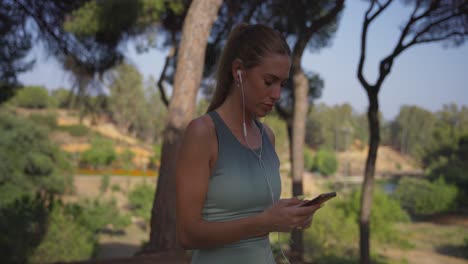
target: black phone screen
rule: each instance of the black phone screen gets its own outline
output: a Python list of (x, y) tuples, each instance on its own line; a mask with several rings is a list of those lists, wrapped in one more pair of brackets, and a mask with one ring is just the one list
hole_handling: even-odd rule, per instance
[(336, 192), (330, 192), (328, 193), (324, 193), (319, 195), (313, 199), (302, 205), (303, 206), (308, 206), (320, 204), (334, 197), (336, 197)]

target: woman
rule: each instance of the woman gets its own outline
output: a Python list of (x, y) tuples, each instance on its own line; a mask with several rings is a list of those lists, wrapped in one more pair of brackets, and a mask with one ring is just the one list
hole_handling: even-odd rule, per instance
[(271, 129), (257, 120), (258, 117), (264, 117), (280, 98), (281, 88), (289, 77), (290, 64), (290, 50), (284, 38), (277, 31), (262, 25), (249, 25), (243, 24), (236, 27), (230, 34), (219, 62), (215, 94), (206, 114), (190, 122), (186, 130), (178, 157), (176, 169), (177, 204), (177, 229), (179, 240), (184, 247), (193, 249), (192, 263), (208, 264), (213, 263), (275, 263), (268, 238), (269, 232), (289, 232), (295, 228), (306, 228), (310, 226), (312, 216), (319, 206), (300, 207), (302, 201), (296, 198), (280, 199), (281, 187), (278, 157), (274, 148), (275, 138)]

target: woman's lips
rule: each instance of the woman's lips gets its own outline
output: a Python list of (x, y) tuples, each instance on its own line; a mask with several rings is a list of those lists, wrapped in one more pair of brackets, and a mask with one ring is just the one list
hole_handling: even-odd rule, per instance
[(268, 111), (271, 111), (273, 107), (273, 105), (271, 104), (264, 104), (266, 103), (262, 104), (267, 107)]

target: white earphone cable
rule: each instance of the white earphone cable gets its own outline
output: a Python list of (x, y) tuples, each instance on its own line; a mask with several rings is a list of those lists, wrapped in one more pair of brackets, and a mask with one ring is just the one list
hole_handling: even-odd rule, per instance
[[(265, 166), (262, 159), (263, 143), (264, 126), (262, 125), (262, 129), (260, 135), (260, 149), (258, 155), (249, 143), (247, 136), (247, 132), (245, 120), (245, 102), (244, 89), (240, 69), (236, 72), (238, 73), (242, 96), (243, 124), (244, 139), (246, 142), (249, 148), (254, 154), (257, 157), (260, 164), (263, 169), (264, 173), (264, 177), (267, 183), (271, 196), (272, 205), (274, 205), (275, 201), (273, 192), (272, 187), (268, 178), (269, 178), (267, 174)], [(273, 255), (268, 242), (267, 250), (269, 251), (268, 256), (265, 262), (266, 264)], [(291, 264), (287, 257), (285, 255), (280, 245), (279, 247), (282, 254), (287, 263)], [(278, 236), (278, 241), (280, 241), (280, 234), (281, 233), (277, 232)]]

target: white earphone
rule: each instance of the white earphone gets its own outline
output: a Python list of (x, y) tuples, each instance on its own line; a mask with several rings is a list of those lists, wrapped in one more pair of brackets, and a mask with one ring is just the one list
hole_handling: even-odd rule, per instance
[[(242, 71), (238, 68), (237, 73), (237, 74), (239, 78), (239, 82), (241, 87), (242, 96), (243, 110), (243, 128), (244, 138), (249, 148), (258, 159), (259, 162), (262, 168), (263, 168), (265, 181), (267, 182), (268, 188), (270, 192), (272, 204), (276, 203), (275, 202), (273, 191), (269, 180), (268, 177), (265, 165), (262, 159), (263, 143), (264, 126), (262, 126), (261, 134), (260, 136), (261, 140), (260, 151), (259, 153), (256, 153), (252, 147), (250, 145), (247, 138), (247, 132), (245, 120), (245, 100), (244, 89), (242, 79)], [(288, 259), (285, 255), (281, 247), (280, 248), (281, 252), (284, 258), (288, 264), (290, 264), (290, 263)], [(268, 258), (266, 259), (265, 263), (268, 263), (271, 257), (273, 257), (270, 250), (270, 254), (268, 254)], [(278, 240), (279, 242), (279, 237), (280, 235), (278, 231), (278, 233)], [(269, 246), (267, 249), (269, 250)]]
[(239, 68), (237, 71), (237, 75), (238, 75), (241, 88), (242, 93), (243, 105), (243, 129), (244, 137), (247, 138), (247, 132), (245, 120), (245, 102), (243, 86), (242, 79), (242, 72)]

